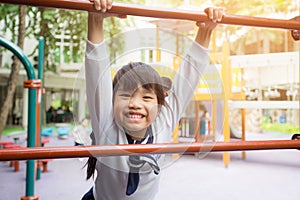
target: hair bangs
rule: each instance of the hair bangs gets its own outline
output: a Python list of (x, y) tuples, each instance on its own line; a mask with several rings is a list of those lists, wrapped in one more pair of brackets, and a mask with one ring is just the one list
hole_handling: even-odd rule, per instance
[(157, 96), (159, 105), (164, 105), (164, 92), (163, 90), (161, 78), (157, 72), (151, 66), (141, 62), (134, 62), (124, 66), (119, 70), (115, 76), (113, 81), (113, 85), (114, 95), (119, 90), (133, 92), (140, 86), (148, 90), (153, 90)]

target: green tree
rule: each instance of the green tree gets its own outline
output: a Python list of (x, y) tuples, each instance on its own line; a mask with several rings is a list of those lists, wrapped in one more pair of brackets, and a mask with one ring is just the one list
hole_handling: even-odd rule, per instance
[[(28, 35), (33, 34), (37, 38), (42, 35), (45, 39), (45, 71), (50, 70), (55, 72), (59, 61), (60, 53), (59, 49), (57, 35), (62, 33), (64, 30), (68, 35), (68, 42), (73, 45), (72, 49), (65, 48), (64, 54), (65, 62), (79, 62), (83, 61), (85, 41), (87, 32), (87, 12), (81, 11), (68, 10), (51, 8), (43, 8), (31, 7), (29, 15), (34, 20), (28, 30)], [(111, 37), (123, 31), (122, 26), (134, 26), (134, 23), (130, 17), (129, 20), (119, 19), (115, 17), (105, 19), (105, 31), (106, 37)], [(116, 52), (122, 50), (123, 41), (113, 41), (109, 40), (108, 45), (111, 51), (110, 53), (112, 61), (115, 58)], [(145, 1), (129, 0), (122, 0), (117, 2), (130, 3), (142, 3)], [(36, 54), (36, 50), (31, 54)], [(73, 54), (73, 57), (69, 56)]]
[[(81, 60), (83, 55), (82, 41), (84, 40), (86, 33), (86, 13), (81, 11), (66, 10), (62, 10), (51, 8), (44, 8), (30, 7), (30, 11), (29, 15), (32, 19), (32, 23), (28, 30), (28, 35), (33, 35), (37, 40), (39, 36), (43, 36), (45, 41), (44, 58), (45, 56), (45, 71), (52, 71), (56, 72), (59, 61), (60, 56), (58, 41), (59, 43), (59, 35), (63, 32), (67, 32), (67, 37), (63, 39), (71, 44), (73, 44), (73, 48), (65, 48), (71, 50), (73, 57), (70, 56), (70, 52), (68, 51), (63, 52), (65, 56), (63, 57), (67, 58), (66, 62), (77, 62)], [(31, 55), (37, 55), (37, 46)]]
[[(9, 111), (12, 100), (13, 102), (13, 97), (15, 92), (18, 81), (18, 77), (21, 63), (20, 62), (14, 55), (13, 57), (13, 62), (11, 72), (7, 82), (6, 93), (1, 109), (0, 114), (0, 137), (1, 137), (2, 132), (6, 124), (7, 118)], [(15, 37), (14, 36), (18, 35), (17, 43), (19, 47), (23, 49), (24, 45), (25, 34), (26, 14), (26, 6), (15, 6), (10, 7), (15, 14), (16, 12), (16, 8), (18, 8), (18, 14), (19, 18), (18, 23), (18, 34), (13, 34), (13, 38)], [(10, 19), (6, 19), (8, 23), (8, 21)], [(10, 28), (14, 29), (14, 26)], [(14, 21), (15, 23), (16, 25), (16, 21)]]
[(6, 33), (4, 32), (10, 31), (11, 35), (11, 41), (15, 43), (16, 42), (18, 33), (17, 32), (17, 22), (18, 18), (15, 17), (18, 16), (19, 10), (18, 6), (14, 5), (2, 4), (0, 4), (0, 20), (3, 24), (2, 30), (0, 31)]
[[(87, 26), (87, 12), (82, 11), (66, 10), (61, 9), (19, 6), (7, 4), (0, 4), (0, 20), (4, 25), (0, 32), (4, 33), (11, 32), (11, 41), (18, 44), (23, 49), (25, 37), (33, 36), (38, 40), (38, 36), (43, 36), (45, 40), (45, 47), (44, 51), (45, 63), (45, 71), (49, 70), (55, 72), (58, 64), (57, 60), (54, 59), (61, 55), (59, 55), (57, 42), (57, 35), (63, 30), (67, 31), (69, 36), (69, 42), (74, 45), (72, 52), (73, 57), (68, 56), (71, 52), (65, 51), (64, 53), (68, 59), (67, 62), (80, 62), (83, 60)], [(5, 127), (10, 106), (6, 103), (13, 101), (13, 97), (17, 83), (18, 76), (20, 68), (20, 62), (14, 57), (10, 77), (8, 80), (7, 95), (1, 108), (0, 121), (0, 134)], [(122, 26), (126, 25), (130, 26), (134, 25), (134, 22), (130, 20), (121, 20), (117, 18), (111, 18), (107, 20), (106, 19), (105, 32), (108, 38), (123, 31)], [(117, 51), (122, 49), (122, 41), (109, 41), (108, 45), (112, 49), (111, 54), (113, 60)], [(124, 0), (118, 2), (131, 3), (144, 3), (144, 0), (140, 1), (136, 0)], [(37, 45), (35, 50), (29, 53), (29, 56), (37, 55)], [(31, 19), (25, 23), (26, 15)]]

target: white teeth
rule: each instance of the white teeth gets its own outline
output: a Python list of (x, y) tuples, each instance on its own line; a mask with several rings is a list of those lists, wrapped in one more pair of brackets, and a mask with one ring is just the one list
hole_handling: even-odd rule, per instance
[(134, 118), (138, 119), (142, 118), (142, 115), (129, 115), (129, 118)]

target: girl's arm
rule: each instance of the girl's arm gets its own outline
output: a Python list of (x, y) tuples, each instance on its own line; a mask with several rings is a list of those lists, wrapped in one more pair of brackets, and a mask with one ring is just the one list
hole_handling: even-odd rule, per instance
[(94, 1), (95, 12), (90, 12), (88, 16), (88, 30), (85, 63), (86, 89), (87, 97), (93, 130), (95, 132), (96, 138), (97, 143), (101, 143), (100, 138), (106, 138), (99, 135), (101, 134), (105, 134), (103, 130), (104, 130), (105, 125), (110, 123), (109, 122), (113, 120), (107, 116), (112, 116), (112, 82), (110, 72), (109, 59), (109, 55), (107, 54), (106, 47), (104, 40), (103, 25), (103, 21), (106, 16), (106, 14), (96, 11), (99, 10), (104, 11), (103, 9), (110, 8), (106, 5), (110, 5), (111, 0), (102, 0), (101, 5), (99, 0)]
[(198, 22), (196, 23), (199, 28), (195, 39), (195, 42), (206, 48), (210, 47), (209, 46), (210, 39), (212, 32), (217, 25), (217, 22), (219, 22), (222, 20), (224, 13), (224, 8), (215, 8), (211, 7), (206, 9), (205, 10), (206, 15), (207, 13), (208, 21), (204, 22)]
[(205, 68), (209, 65), (208, 50), (209, 43), (211, 35), (213, 30), (216, 26), (216, 22), (220, 21), (222, 19), (224, 10), (221, 8), (208, 8), (204, 11), (207, 13), (208, 19), (206, 22), (197, 23), (199, 28), (195, 39), (195, 43), (193, 43), (187, 54), (182, 61), (181, 66), (177, 72), (173, 82), (173, 86), (170, 97), (168, 103), (173, 109), (173, 120), (171, 120), (175, 123), (173, 129), (180, 118), (182, 113), (185, 109), (193, 96), (196, 88), (197, 88), (201, 76)]
[(104, 41), (103, 24), (103, 17), (101, 14), (97, 13), (88, 12), (88, 40), (93, 43), (95, 44), (99, 44), (103, 42)]
[(108, 14), (104, 14), (107, 10), (111, 9), (112, 5), (112, 0), (91, 0), (89, 1), (94, 3), (94, 5), (95, 9), (102, 12), (103, 13), (97, 12), (89, 12), (88, 19), (88, 40), (95, 44), (99, 44), (99, 43), (103, 42), (104, 38), (103, 29), (103, 20), (107, 15)]

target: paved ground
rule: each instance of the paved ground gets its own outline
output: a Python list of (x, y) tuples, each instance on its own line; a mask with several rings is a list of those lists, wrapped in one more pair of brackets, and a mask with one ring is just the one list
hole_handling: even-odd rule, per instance
[[(196, 200), (200, 199), (211, 200), (270, 200), (280, 200), (284, 199), (291, 200), (300, 200), (300, 151), (294, 150), (274, 150), (270, 151), (249, 151), (245, 160), (241, 159), (241, 152), (231, 152), (231, 162), (228, 168), (224, 167), (222, 159), (222, 153), (212, 153), (201, 159), (196, 158), (195, 156), (185, 155), (171, 165), (162, 171), (160, 190), (157, 196), (157, 200), (164, 200), (170, 198), (173, 200)], [(49, 172), (41, 174), (41, 180), (36, 181), (35, 186), (35, 192), (41, 200), (75, 200), (80, 198), (92, 185), (92, 181), (85, 181), (85, 175), (84, 162), (77, 159), (57, 159), (49, 163)], [(21, 161), (20, 172), (15, 172), (8, 166), (8, 162), (0, 162), (0, 200), (17, 200), (25, 194), (25, 161)], [(263, 133), (261, 134), (247, 134), (248, 140), (255, 139), (289, 139), (290, 135), (274, 133)], [(60, 140), (54, 135), (50, 138), (51, 142), (46, 146), (57, 145), (73, 145), (72, 139)]]

